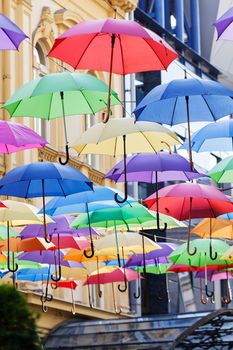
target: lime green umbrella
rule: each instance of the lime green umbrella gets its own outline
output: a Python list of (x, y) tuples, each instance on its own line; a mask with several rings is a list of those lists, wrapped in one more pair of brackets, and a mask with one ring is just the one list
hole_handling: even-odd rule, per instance
[(208, 175), (216, 182), (219, 183), (231, 183), (233, 180), (233, 156), (229, 156), (221, 161), (209, 171)]
[(229, 264), (229, 261), (221, 259), (222, 255), (229, 249), (229, 245), (222, 240), (214, 239), (211, 240), (212, 246), (212, 250), (218, 254), (216, 260), (212, 260), (209, 253), (210, 239), (197, 239), (190, 242), (192, 248), (196, 247), (197, 250), (195, 254), (191, 256), (187, 253), (187, 244), (185, 243), (180, 246), (171, 253), (168, 257), (174, 264), (178, 264), (185, 265), (200, 267), (211, 265), (217, 266), (218, 265), (225, 265)]
[[(108, 87), (105, 83), (93, 76), (88, 74), (63, 72), (45, 75), (44, 77), (32, 80), (24, 85), (13, 94), (3, 107), (10, 113), (11, 117), (32, 117), (51, 120), (59, 117), (63, 117), (66, 143), (66, 162), (59, 161), (65, 164), (69, 161), (68, 141), (65, 118), (66, 116), (88, 114), (94, 114), (99, 111), (106, 109), (108, 97)], [(116, 92), (111, 91), (111, 105), (116, 105), (120, 103)]]
[(149, 221), (154, 220), (154, 216), (142, 205), (138, 203), (132, 203), (120, 207), (98, 210), (86, 213), (81, 214), (71, 223), (71, 227), (78, 228), (83, 228), (92, 226), (107, 229), (114, 228), (116, 243), (116, 248), (119, 266), (121, 266), (120, 259), (118, 240), (116, 231), (118, 225), (122, 227), (124, 224), (129, 230), (129, 226), (136, 223), (139, 228), (142, 227), (145, 222)]
[[(164, 264), (154, 265), (156, 264), (150, 265), (151, 264), (147, 265), (146, 263), (146, 273), (153, 274), (163, 274), (171, 272), (166, 270), (173, 264), (165, 263)], [(137, 266), (133, 268), (139, 273), (143, 273), (144, 271), (144, 267), (142, 266)]]
[[(18, 268), (39, 268), (43, 266), (43, 265), (40, 264), (35, 262), (23, 260), (18, 260), (17, 258), (13, 260), (15, 261), (13, 262), (17, 262), (18, 266), (20, 267)], [(8, 269), (8, 267), (7, 262), (0, 262), (0, 269)]]

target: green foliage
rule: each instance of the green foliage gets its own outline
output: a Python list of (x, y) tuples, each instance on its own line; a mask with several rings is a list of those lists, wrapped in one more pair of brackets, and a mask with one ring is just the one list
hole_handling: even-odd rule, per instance
[(17, 291), (14, 287), (7, 285), (1, 285), (0, 288), (0, 350), (37, 350), (41, 349), (40, 343), (36, 329), (35, 318), (32, 314), (23, 295)]

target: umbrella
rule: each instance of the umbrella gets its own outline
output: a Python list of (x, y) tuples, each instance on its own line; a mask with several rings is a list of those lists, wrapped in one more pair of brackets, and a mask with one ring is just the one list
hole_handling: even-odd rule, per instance
[[(66, 197), (61, 197), (55, 198), (51, 200), (46, 204), (45, 208), (45, 212), (51, 215), (59, 214), (76, 213), (74, 214), (82, 213), (86, 213), (88, 216), (90, 211), (94, 211), (102, 209), (119, 207), (123, 204), (114, 202), (114, 197), (117, 191), (109, 187), (97, 186), (93, 186), (93, 192), (89, 191), (90, 192), (77, 193), (70, 195)], [(88, 225), (89, 229), (90, 238), (91, 244), (91, 253), (89, 256), (85, 250), (84, 252), (86, 257), (92, 257), (94, 254), (94, 249), (91, 225)], [(129, 204), (136, 201), (131, 197), (129, 197), (127, 203)], [(120, 193), (121, 199), (122, 199), (124, 195)]]
[(145, 152), (146, 153), (155, 153), (165, 148), (171, 149), (169, 147), (179, 143), (177, 136), (173, 132), (159, 124), (144, 122), (135, 123), (132, 118), (119, 119), (115, 118), (110, 120), (107, 125), (100, 123), (95, 125), (84, 132), (77, 142), (73, 146), (79, 154), (104, 154), (114, 156), (123, 154), (124, 170), (124, 185), (125, 195), (122, 201), (116, 194), (114, 199), (119, 203), (125, 202), (127, 199), (127, 194), (128, 190), (127, 185), (127, 176), (126, 155), (128, 154)]
[(76, 281), (64, 280), (62, 281), (58, 281), (57, 286), (59, 288), (65, 288), (70, 289), (71, 293), (72, 304), (71, 311), (74, 316), (76, 314), (75, 307), (75, 303), (74, 299), (73, 290), (74, 290), (78, 287), (78, 283)]
[(233, 239), (233, 221), (220, 219), (221, 218), (210, 218), (202, 220), (198, 225), (197, 224), (191, 232), (198, 235), (202, 238), (218, 238)]
[[(126, 160), (127, 172), (127, 180), (131, 182), (140, 182), (155, 183), (157, 203), (156, 215), (157, 223), (157, 229), (160, 231), (165, 231), (167, 227), (166, 221), (163, 229), (160, 228), (159, 221), (158, 192), (158, 182), (171, 181), (183, 181), (190, 180), (207, 175), (199, 172), (195, 169), (191, 172), (189, 162), (181, 156), (177, 154), (170, 154), (166, 152), (161, 152), (156, 154), (137, 154), (129, 156)], [(121, 182), (124, 181), (124, 164), (122, 160), (112, 168), (105, 176), (117, 182)]]
[(233, 36), (232, 35), (232, 31), (233, 13), (233, 8), (231, 8), (223, 14), (219, 19), (218, 18), (214, 24), (214, 25), (216, 28), (218, 36), (218, 39), (232, 40)]
[[(66, 161), (59, 160), (61, 164), (67, 164), (69, 160), (68, 140), (65, 117), (72, 115), (93, 114), (105, 108), (108, 94), (108, 87), (102, 81), (91, 75), (80, 73), (75, 73), (64, 72), (60, 73), (48, 74), (41, 78), (30, 81), (17, 90), (4, 105), (3, 108), (7, 109), (12, 117), (22, 116), (46, 119), (50, 120), (59, 117), (63, 117), (65, 137), (66, 141)], [(111, 92), (111, 105), (120, 104), (116, 92)]]
[[(5, 207), (0, 209), (0, 222), (1, 222), (7, 225), (7, 240), (8, 244), (7, 249), (9, 253), (10, 251), (10, 227), (17, 226), (23, 226), (28, 223), (40, 223), (41, 219), (38, 214), (38, 209), (35, 207), (26, 203), (19, 202), (10, 200), (6, 200), (2, 202)], [(13, 269), (10, 265), (10, 256), (8, 252), (8, 270), (14, 273), (18, 268), (17, 263), (14, 268), (14, 253), (12, 254), (13, 264)]]
[(26, 126), (21, 124), (0, 120), (0, 140), (1, 138), (0, 147), (0, 153), (8, 154), (23, 150), (35, 148), (43, 148), (48, 142), (45, 140), (33, 130)]
[(1, 13), (0, 16), (0, 50), (18, 50), (18, 48), (20, 44), (24, 39), (29, 37), (20, 29), (20, 28), (7, 17), (5, 16)]
[(230, 183), (232, 182), (233, 166), (233, 156), (230, 156), (223, 159), (218, 163), (210, 170), (208, 174), (215, 182), (220, 183)]
[(141, 205), (137, 203), (131, 203), (133, 204), (122, 206), (124, 207), (106, 209), (94, 211), (87, 214), (81, 214), (72, 222), (71, 227), (81, 228), (86, 227), (91, 225), (95, 227), (110, 228), (108, 227), (114, 228), (115, 232), (116, 246), (118, 259), (120, 264), (120, 259), (117, 240), (116, 227), (119, 225), (125, 224), (127, 225), (131, 223), (140, 225), (144, 222), (149, 221), (155, 218), (148, 212), (146, 208)]
[(51, 249), (55, 249), (56, 248), (55, 244), (51, 242), (47, 243), (44, 238), (38, 237), (28, 238), (23, 240), (22, 241), (20, 237), (14, 237), (6, 239), (0, 242), (0, 250), (4, 251), (8, 250), (9, 245), (10, 247), (10, 251), (16, 252), (27, 251), (39, 251)]
[[(105, 71), (110, 72), (109, 77), (109, 91), (110, 93), (112, 78), (112, 73), (125, 75), (131, 73), (155, 70), (165, 70), (171, 62), (179, 56), (176, 53), (164, 40), (154, 33), (134, 21), (121, 20), (117, 19), (107, 18), (100, 20), (91, 20), (80, 23), (65, 32), (57, 38), (48, 55), (59, 59), (69, 64), (75, 69), (84, 69)], [(108, 122), (110, 109), (110, 96), (107, 105), (107, 115), (103, 122)]]
[[(215, 187), (213, 186), (202, 185), (193, 183), (184, 183), (182, 184), (170, 185), (158, 191), (159, 210), (163, 213), (172, 216), (179, 220), (189, 220), (188, 233), (187, 251), (189, 255), (195, 255), (196, 249), (192, 252), (190, 250), (191, 223), (191, 219), (194, 218), (216, 217), (224, 213), (232, 211), (232, 207), (233, 205), (229, 199)], [(154, 193), (145, 200), (145, 202), (150, 210), (156, 210), (156, 199)]]
[(215, 121), (222, 117), (233, 113), (233, 90), (225, 87), (217, 82), (208, 80), (198, 79), (177, 79), (165, 84), (160, 85), (151, 90), (139, 104), (136, 108), (134, 112), (137, 121), (152, 121), (170, 125), (174, 125), (187, 122), (188, 126), (188, 132), (189, 156), (191, 168), (193, 167), (190, 122), (207, 121)]
[[(233, 120), (232, 119), (228, 120), (221, 120), (215, 123), (210, 123), (203, 127), (199, 130), (194, 133), (191, 138), (191, 142), (192, 150), (196, 152), (202, 152), (225, 151), (232, 151), (233, 149), (232, 144), (233, 146)], [(179, 149), (188, 149), (188, 145), (186, 141)]]
[(39, 162), (37, 163), (33, 163), (26, 165), (17, 167), (7, 173), (0, 181), (0, 195), (4, 195), (17, 197), (28, 198), (42, 197), (43, 201), (44, 234), (44, 238), (48, 241), (46, 230), (45, 205), (45, 196), (65, 196), (73, 193), (92, 190), (92, 182), (79, 171), (69, 166), (61, 166), (60, 164), (47, 162)]

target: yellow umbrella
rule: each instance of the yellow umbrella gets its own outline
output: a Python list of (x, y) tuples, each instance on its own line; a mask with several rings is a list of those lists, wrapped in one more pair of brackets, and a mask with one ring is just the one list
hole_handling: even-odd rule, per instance
[(61, 276), (66, 279), (71, 279), (76, 280), (85, 279), (88, 274), (88, 269), (79, 267), (75, 268), (65, 266), (61, 266)]
[(222, 255), (221, 260), (228, 260), (232, 262), (233, 262), (233, 246), (232, 246)]
[[(10, 236), (9, 227), (18, 226), (23, 226), (27, 224), (41, 224), (42, 217), (37, 214), (39, 209), (29, 204), (17, 201), (9, 200), (4, 200), (3, 202), (6, 208), (0, 208), (0, 224), (7, 224), (7, 236), (8, 242), (7, 246), (8, 254), (8, 270), (14, 273), (18, 270), (18, 265), (12, 268), (10, 266), (10, 254), (9, 256), (10, 248), (10, 239), (9, 241)], [(14, 266), (14, 252), (12, 252), (12, 256), (13, 264)], [(52, 222), (54, 221), (48, 217), (49, 221), (47, 222)], [(14, 278), (13, 281), (14, 283)]]
[(119, 155), (124, 155), (124, 177), (125, 197), (121, 201), (116, 194), (115, 198), (118, 203), (124, 203), (127, 199), (127, 191), (128, 193), (127, 182), (126, 159), (127, 154), (138, 153), (151, 153), (158, 152), (163, 149), (170, 149), (170, 147), (180, 143), (176, 134), (167, 128), (159, 124), (152, 122), (135, 122), (133, 118), (113, 118), (107, 124), (99, 123), (93, 126), (83, 133), (82, 135), (75, 143), (72, 147), (80, 154), (102, 154), (114, 156)]
[(120, 257), (124, 259), (126, 255), (135, 254), (148, 253), (152, 251), (158, 249), (162, 249), (158, 244), (146, 237), (134, 232), (118, 232), (114, 234), (105, 235), (106, 236), (95, 241), (94, 245), (96, 250), (96, 255), (100, 256), (105, 255), (103, 256), (108, 256), (117, 255), (116, 244), (116, 239), (120, 248), (121, 246), (121, 250), (119, 250)]

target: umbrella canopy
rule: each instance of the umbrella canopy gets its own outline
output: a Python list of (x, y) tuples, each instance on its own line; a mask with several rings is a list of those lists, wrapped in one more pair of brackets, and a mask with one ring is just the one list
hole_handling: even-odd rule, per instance
[[(133, 204), (122, 206), (124, 207), (111, 209), (98, 210), (94, 212), (90, 212), (89, 215), (90, 224), (94, 227), (98, 227), (107, 228), (111, 227), (113, 228), (124, 223), (128, 224), (132, 223), (136, 223), (138, 225), (143, 224), (143, 222), (149, 221), (155, 218), (149, 213), (147, 209), (138, 203), (131, 203)], [(81, 214), (71, 223), (71, 227), (81, 228), (88, 226), (88, 214)]]
[[(159, 198), (158, 198), (160, 206), (159, 208), (162, 213), (167, 214), (179, 220), (185, 220), (189, 218), (191, 210), (191, 217), (195, 218), (216, 217), (222, 214), (232, 211), (233, 205), (229, 198), (213, 186), (204, 185), (192, 183), (185, 183), (181, 184), (178, 184), (167, 186), (158, 191)], [(144, 200), (150, 210), (154, 210), (156, 199), (154, 194), (153, 194)], [(190, 198), (192, 198), (192, 202), (190, 206)]]
[(198, 235), (202, 238), (210, 238), (208, 237), (216, 238), (220, 238), (233, 239), (233, 221), (220, 219), (218, 218), (209, 218), (202, 220), (191, 232)]
[(156, 249), (160, 249), (160, 246), (156, 243), (148, 238), (141, 235), (137, 233), (129, 232), (119, 233), (119, 232), (115, 234), (111, 234), (97, 240), (94, 244), (97, 251), (96, 254), (99, 255), (116, 255), (117, 251), (116, 242), (117, 242), (119, 248), (120, 256), (125, 257), (125, 255), (142, 253), (149, 252)]
[[(65, 215), (57, 215), (52, 218), (53, 222), (46, 225), (47, 229), (46, 228), (48, 236), (58, 235), (56, 234), (65, 235), (73, 235), (78, 236), (79, 231), (76, 229), (70, 228), (70, 225), (74, 218), (73, 216)], [(21, 238), (38, 237), (42, 237), (44, 234), (44, 228), (43, 224), (39, 224), (35, 225), (31, 224), (26, 226), (25, 227), (20, 233)]]
[[(221, 192), (215, 186), (210, 186), (191, 183), (183, 183), (185, 184), (180, 184), (168, 186), (158, 191), (158, 195), (153, 194), (146, 199), (145, 202), (149, 209), (156, 210), (158, 201), (159, 205), (159, 210), (163, 213), (168, 214), (179, 220), (189, 220), (187, 250), (190, 256), (196, 253), (195, 252), (191, 253), (189, 243), (190, 243), (191, 229), (191, 218), (197, 218), (216, 217), (224, 213), (232, 211), (232, 202)], [(212, 254), (212, 247), (210, 244), (210, 255), (214, 261), (214, 257)]]
[(232, 114), (233, 110), (233, 91), (214, 81), (199, 79), (177, 79), (165, 84), (161, 84), (150, 91), (143, 99), (136, 108), (134, 112), (137, 121), (152, 121), (170, 125), (174, 125), (187, 122), (188, 128), (188, 140), (189, 158), (192, 170), (193, 165), (192, 156), (191, 137), (190, 122), (207, 121), (214, 121), (226, 115)]
[(93, 126), (83, 133), (82, 135), (72, 147), (75, 148), (78, 154), (103, 154), (115, 156), (124, 154), (124, 135), (126, 135), (125, 139), (126, 154), (135, 153), (154, 153), (171, 146), (179, 144), (178, 138), (175, 133), (161, 125), (154, 123), (142, 122), (134, 123), (133, 118), (115, 118), (110, 120), (107, 124), (99, 123)]
[(23, 268), (17, 271), (16, 276), (15, 276), (17, 280), (22, 281), (30, 281), (32, 282), (45, 281), (47, 278), (49, 271), (51, 268), (47, 267), (43, 267), (39, 268)]
[(5, 16), (1, 13), (0, 16), (0, 50), (18, 50), (18, 48), (20, 44), (24, 39), (29, 37), (18, 27), (18, 26), (7, 17)]
[[(108, 88), (104, 82), (92, 75), (81, 73), (74, 73), (64, 72), (58, 73), (48, 74), (42, 77), (30, 81), (17, 90), (2, 107), (10, 113), (11, 117), (23, 116), (40, 118), (49, 120), (63, 116), (63, 112), (62, 101), (60, 93), (64, 92), (64, 108), (66, 116), (88, 114), (94, 114), (97, 112), (106, 108)], [(111, 105), (121, 104), (120, 103), (116, 92), (112, 91), (111, 96)]]
[[(169, 181), (188, 181), (200, 177), (207, 176), (207, 174), (198, 171), (198, 169), (193, 169), (193, 171), (190, 171), (190, 165), (188, 161), (183, 157), (176, 153), (170, 154), (166, 152), (160, 152), (156, 154), (136, 154), (128, 156), (126, 160), (127, 170), (127, 180), (131, 182), (144, 182), (151, 183)], [(105, 178), (110, 178), (116, 182), (120, 182), (124, 181), (124, 165), (123, 161), (119, 161), (105, 176)]]
[[(44, 77), (33, 80), (27, 83), (13, 94), (3, 107), (8, 110), (12, 117), (23, 116), (33, 117), (51, 120), (58, 117), (63, 117), (65, 137), (66, 141), (66, 154), (67, 158), (65, 162), (59, 159), (61, 164), (67, 164), (69, 160), (68, 144), (68, 140), (65, 117), (72, 115), (93, 114), (106, 108), (108, 97), (108, 87), (102, 81), (91, 75), (80, 73), (74, 73), (64, 72), (45, 75)], [(117, 94), (110, 90), (109, 105), (115, 105), (120, 103)]]
[(18, 237), (13, 237), (6, 240), (0, 242), (0, 250), (4, 251), (8, 250), (9, 245), (10, 246), (9, 250), (14, 252), (29, 251), (35, 251), (39, 250), (39, 251), (51, 249), (55, 249), (56, 248), (55, 244), (51, 242), (47, 243), (44, 239), (39, 237), (29, 238), (22, 240)]
[(88, 270), (87, 269), (83, 267), (84, 268), (71, 268), (66, 266), (62, 266), (61, 269), (61, 273), (63, 278), (67, 279), (71, 279), (76, 280), (83, 279), (87, 276), (88, 272)]
[[(50, 215), (73, 214), (78, 214), (84, 212), (108, 208), (122, 206), (114, 201), (114, 197), (117, 191), (113, 188), (100, 186), (93, 186), (93, 191), (90, 191), (81, 193), (77, 193), (64, 197), (60, 197), (54, 198), (47, 202), (45, 208), (45, 212)], [(131, 196), (126, 203), (130, 204), (130, 203), (135, 201)], [(124, 194), (119, 194), (123, 198)]]
[[(225, 151), (233, 151), (233, 120), (231, 119), (229, 120), (221, 120), (215, 123), (210, 123), (203, 127), (199, 130), (192, 134), (191, 140), (192, 150), (196, 152), (202, 152)], [(188, 149), (188, 145), (187, 140), (179, 149)]]
[(108, 266), (101, 268), (97, 271), (92, 272), (86, 280), (84, 284), (84, 285), (91, 284), (103, 284), (117, 282), (129, 282), (137, 279), (142, 277), (138, 274), (138, 273), (131, 269), (122, 268), (111, 266)]
[(115, 256), (97, 256), (94, 251), (94, 255), (90, 257), (88, 257), (83, 253), (85, 252), (75, 249), (71, 249), (64, 255), (63, 260), (66, 261), (76, 261), (82, 263), (90, 262), (98, 260), (110, 260), (115, 258)]
[(65, 288), (74, 290), (78, 287), (78, 283), (75, 281), (64, 280), (62, 281), (58, 281), (57, 287), (60, 288)]
[[(207, 273), (207, 279), (212, 282), (227, 279), (232, 279), (233, 277), (231, 274), (232, 273), (228, 270), (226, 271), (219, 269), (215, 270), (208, 270)], [(200, 278), (205, 278), (205, 272), (203, 271), (197, 271), (195, 275), (195, 277)]]
[(73, 193), (92, 190), (92, 182), (84, 175), (81, 172), (70, 166), (62, 166), (58, 163), (42, 162), (38, 162), (17, 167), (8, 172), (0, 181), (0, 195), (15, 196), (13, 197), (32, 198), (46, 196), (66, 196)]
[(214, 25), (216, 28), (218, 36), (218, 39), (233, 40), (233, 29), (232, 25), (233, 19), (233, 8), (231, 8), (223, 14), (219, 19), (218, 18), (214, 24)]
[(210, 240), (208, 239), (197, 239), (190, 242), (191, 248), (196, 247), (196, 251), (195, 255), (191, 256), (186, 252), (186, 243), (180, 246), (171, 253), (168, 257), (174, 264), (178, 264), (189, 265), (193, 266), (200, 267), (211, 265), (222, 265), (227, 264), (226, 258), (224, 258), (224, 254), (229, 248), (228, 244), (220, 240), (212, 239), (212, 244), (213, 250), (217, 253), (217, 257), (214, 261), (210, 258), (209, 254), (209, 250)]
[(137, 121), (152, 121), (170, 125), (174, 125), (187, 122), (187, 112), (186, 108), (185, 97), (189, 96), (189, 106), (190, 120), (191, 122), (206, 121), (215, 121), (224, 116), (232, 113), (233, 109), (233, 103), (232, 99), (233, 95), (233, 91), (217, 82), (209, 80), (199, 79), (177, 79), (165, 84), (158, 85), (146, 95), (136, 108), (134, 112)]
[[(176, 53), (164, 40), (154, 33), (143, 27), (138, 22), (109, 18), (99, 20), (91, 20), (80, 23), (69, 29), (56, 39), (54, 45), (48, 55), (57, 58), (69, 64), (75, 69), (90, 69), (110, 72), (110, 65), (109, 58), (113, 54), (112, 63), (112, 72), (119, 74), (126, 74), (144, 71), (159, 70), (166, 69), (173, 60), (179, 56)], [(112, 53), (112, 42), (114, 36), (114, 49)]]
[(17, 123), (0, 120), (0, 153), (9, 154), (19, 151), (28, 149), (37, 148), (42, 148), (49, 143), (45, 140), (38, 134), (27, 126)]
[(215, 182), (220, 183), (230, 183), (232, 182), (233, 166), (233, 156), (228, 156), (230, 157), (225, 158), (218, 163), (210, 170), (208, 174)]

